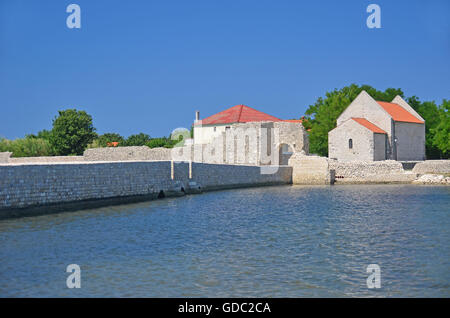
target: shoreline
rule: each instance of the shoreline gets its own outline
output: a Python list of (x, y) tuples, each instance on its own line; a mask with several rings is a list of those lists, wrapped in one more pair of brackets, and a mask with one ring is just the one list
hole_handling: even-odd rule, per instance
[[(416, 167), (436, 165), (436, 162), (424, 162), (419, 164), (412, 170), (404, 171), (400, 162), (389, 162), (367, 163), (361, 162), (328, 164), (328, 160), (322, 157), (307, 156), (301, 157), (303, 161), (283, 166), (267, 166), (216, 164), (192, 162), (152, 161), (99, 161), (40, 163), (28, 163), (0, 164), (0, 220), (56, 213), (60, 212), (154, 200), (160, 198), (181, 196), (209, 191), (279, 185), (357, 185), (383, 184), (441, 185), (446, 186), (450, 185), (450, 175), (447, 171), (450, 161), (440, 162), (437, 170), (443, 173), (419, 173), (414, 171)], [(264, 174), (263, 167), (272, 169), (271, 174)]]
[(288, 186), (309, 187), (326, 187), (341, 186), (364, 185), (378, 185), (382, 186), (393, 185), (401, 185), (422, 186), (426, 187), (433, 186), (445, 187), (450, 185), (438, 183), (434, 184), (430, 183), (426, 184), (422, 183), (406, 182), (365, 182), (360, 181), (356, 182), (350, 182), (336, 183), (332, 185), (304, 184), (293, 184), (279, 183), (257, 184), (259, 185), (250, 184), (207, 188), (197, 192), (166, 192), (163, 197), (159, 197), (158, 194), (137, 195), (129, 196), (119, 196), (107, 198), (97, 198), (82, 200), (78, 200), (63, 202), (58, 202), (42, 205), (37, 205), (18, 208), (0, 208), (0, 221), (22, 218), (73, 212), (81, 210), (124, 205), (135, 203), (147, 202), (169, 198), (174, 198), (211, 192), (241, 189), (268, 187)]

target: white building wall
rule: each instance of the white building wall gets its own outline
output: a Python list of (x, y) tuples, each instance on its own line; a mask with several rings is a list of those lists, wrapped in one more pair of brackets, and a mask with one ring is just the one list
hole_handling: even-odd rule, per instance
[(197, 144), (206, 144), (210, 143), (213, 139), (221, 135), (221, 133), (225, 132), (226, 128), (227, 127), (229, 127), (233, 124), (220, 124), (218, 125), (214, 125), (194, 126), (194, 143)]
[(397, 139), (396, 146), (397, 144), (397, 160), (402, 161), (418, 161), (425, 160), (425, 125), (423, 124), (402, 122), (395, 122), (395, 136)]
[[(341, 161), (363, 160), (370, 161), (374, 161), (374, 133), (351, 119), (348, 120), (329, 132), (328, 136), (329, 158)], [(349, 149), (349, 139), (352, 139), (353, 148)]]
[(387, 139), (386, 141), (387, 136), (385, 134), (375, 133), (374, 134), (374, 156), (373, 160), (378, 161), (382, 160), (386, 160), (386, 145)]

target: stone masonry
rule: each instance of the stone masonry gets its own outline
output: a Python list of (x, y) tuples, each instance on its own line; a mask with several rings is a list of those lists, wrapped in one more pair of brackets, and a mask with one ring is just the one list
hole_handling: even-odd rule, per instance
[(162, 192), (166, 195), (171, 192), (180, 194), (188, 189), (191, 183), (198, 184), (203, 190), (275, 184), (291, 184), (292, 167), (280, 167), (272, 174), (261, 174), (260, 167), (239, 165), (220, 165), (196, 163), (173, 163), (169, 161), (125, 161), (123, 162), (93, 162), (37, 164), (0, 164), (0, 218), (3, 210), (60, 203), (134, 196), (144, 196), (148, 198), (157, 198)]

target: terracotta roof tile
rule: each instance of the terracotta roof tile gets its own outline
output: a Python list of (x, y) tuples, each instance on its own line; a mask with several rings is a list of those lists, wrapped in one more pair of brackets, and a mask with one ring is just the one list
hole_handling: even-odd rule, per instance
[(201, 120), (197, 124), (207, 125), (220, 124), (243, 123), (250, 122), (273, 121), (283, 121), (280, 119), (275, 117), (259, 111), (245, 105), (237, 105), (230, 108)]
[(352, 119), (361, 125), (365, 127), (375, 133), (379, 133), (386, 134), (386, 132), (377, 126), (367, 120), (363, 118), (356, 118), (352, 117)]
[(423, 121), (417, 118), (405, 109), (399, 105), (398, 104), (379, 101), (377, 101), (378, 104), (387, 112), (388, 112), (394, 121), (404, 122), (419, 123), (424, 123)]
[(298, 123), (302, 123), (304, 121), (301, 119), (297, 120), (281, 120), (284, 122)]

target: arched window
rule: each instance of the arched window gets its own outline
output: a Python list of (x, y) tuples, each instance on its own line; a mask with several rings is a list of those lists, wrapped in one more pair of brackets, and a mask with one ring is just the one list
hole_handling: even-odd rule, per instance
[(352, 149), (353, 147), (353, 143), (352, 139), (349, 139), (348, 144), (349, 142), (349, 149)]

